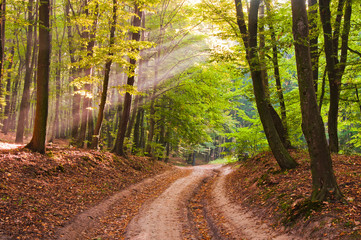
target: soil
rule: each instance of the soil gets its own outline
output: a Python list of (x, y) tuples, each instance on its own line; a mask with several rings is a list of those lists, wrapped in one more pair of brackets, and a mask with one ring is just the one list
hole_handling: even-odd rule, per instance
[(220, 223), (227, 233), (227, 238), (232, 239), (268, 239), (283, 240), (300, 239), (300, 237), (294, 235), (277, 232), (270, 228), (265, 221), (254, 216), (250, 210), (242, 209), (241, 205), (233, 202), (227, 197), (226, 182), (226, 178), (233, 170), (229, 167), (223, 167), (221, 173), (220, 171), (219, 176), (214, 182), (212, 189), (210, 203), (207, 207), (207, 211), (214, 215), (222, 216), (224, 220)]
[(191, 227), (187, 217), (188, 214), (187, 203), (194, 194), (196, 189), (201, 185), (204, 179), (214, 174), (214, 170), (220, 168), (220, 166), (197, 166), (192, 169), (192, 173), (186, 177), (179, 179), (175, 182), (156, 199), (152, 202), (143, 206), (139, 213), (129, 224), (126, 231), (126, 239), (142, 240), (149, 239), (184, 239), (183, 234)]

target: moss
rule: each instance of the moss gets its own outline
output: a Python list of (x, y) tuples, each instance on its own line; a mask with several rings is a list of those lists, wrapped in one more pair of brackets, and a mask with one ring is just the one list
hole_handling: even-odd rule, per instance
[(300, 202), (293, 207), (289, 207), (289, 208), (284, 210), (286, 210), (286, 215), (282, 221), (283, 225), (293, 225), (296, 221), (297, 219), (301, 218), (301, 217), (305, 219), (309, 218), (314, 211), (319, 211), (323, 208), (323, 203), (319, 201), (311, 201), (310, 199), (306, 199), (306, 200)]

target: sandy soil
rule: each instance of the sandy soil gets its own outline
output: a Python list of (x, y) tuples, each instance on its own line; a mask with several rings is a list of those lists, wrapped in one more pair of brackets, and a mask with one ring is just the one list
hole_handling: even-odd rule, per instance
[(292, 240), (301, 239), (298, 237), (293, 235), (277, 233), (264, 222), (260, 219), (258, 219), (250, 212), (243, 209), (238, 205), (231, 202), (227, 196), (225, 184), (226, 178), (227, 175), (233, 171), (230, 167), (224, 167), (217, 178), (213, 185), (211, 195), (212, 197), (210, 206), (207, 207), (207, 211), (216, 214), (221, 215), (222, 221), (222, 227), (226, 228), (227, 233), (229, 233), (229, 237), (226, 238), (235, 239), (245, 239), (264, 240), (268, 239), (281, 240)]
[(126, 234), (126, 239), (142, 240), (161, 239), (183, 239), (183, 232), (190, 228), (187, 216), (187, 202), (192, 196), (194, 192), (204, 179), (215, 173), (214, 169), (220, 168), (220, 166), (199, 166), (193, 168), (192, 174), (184, 178), (182, 178), (173, 183), (163, 194), (150, 204), (143, 207), (138, 216), (133, 219), (128, 226)]

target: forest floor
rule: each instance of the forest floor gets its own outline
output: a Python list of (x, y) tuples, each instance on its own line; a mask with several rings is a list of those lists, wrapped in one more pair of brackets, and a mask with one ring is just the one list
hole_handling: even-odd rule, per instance
[(0, 178), (0, 239), (151, 239), (315, 239), (360, 239), (361, 203), (361, 161), (359, 157), (334, 155), (334, 166), (341, 189), (345, 195), (344, 202), (323, 203), (311, 209), (302, 208), (311, 190), (311, 180), (307, 154), (303, 151), (293, 151), (292, 154), (301, 165), (296, 169), (285, 172), (279, 171), (271, 154), (262, 153), (246, 161), (227, 166), (217, 165), (205, 165), (193, 167), (175, 167), (143, 157), (120, 158), (110, 153), (91, 150), (82, 150), (70, 147), (61, 147), (55, 144), (49, 147), (45, 155), (33, 153), (11, 144), (0, 143)]

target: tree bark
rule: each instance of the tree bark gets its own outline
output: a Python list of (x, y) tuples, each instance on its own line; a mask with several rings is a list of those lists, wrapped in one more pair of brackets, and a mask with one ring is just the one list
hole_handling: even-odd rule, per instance
[(59, 138), (60, 136), (60, 120), (59, 122), (60, 116), (60, 112), (59, 107), (60, 109), (61, 93), (60, 95), (61, 87), (61, 49), (59, 49), (58, 52), (58, 61), (57, 63), (58, 65), (56, 69), (56, 74), (55, 78), (56, 82), (56, 94), (55, 107), (54, 126), (53, 130), (54, 128), (53, 136), (55, 136), (55, 138)]
[[(127, 129), (127, 125), (129, 120), (132, 100), (132, 95), (127, 91), (125, 94), (123, 111), (121, 120), (119, 124), (117, 137), (115, 145), (113, 151), (118, 155), (122, 156), (126, 156), (124, 149), (124, 145), (125, 135)], [(137, 61), (133, 58), (130, 58), (130, 65), (129, 70), (130, 74), (128, 76), (127, 83), (127, 87), (133, 87), (135, 78), (135, 70)], [(141, 27), (142, 12), (136, 2), (135, 7), (135, 15), (132, 20), (132, 26), (137, 27)], [(138, 42), (140, 39), (140, 31), (132, 33), (132, 41)], [(137, 49), (132, 50), (137, 52)]]
[[(87, 83), (84, 87), (86, 93), (83, 97), (83, 103), (82, 108), (80, 132), (79, 133), (77, 143), (79, 147), (84, 147), (85, 145), (86, 136), (87, 128), (89, 128), (88, 124), (90, 119), (90, 112), (89, 108), (91, 107), (92, 99), (88, 94), (91, 95), (92, 85), (91, 83)], [(93, 51), (95, 44), (95, 36), (97, 28), (98, 20), (98, 14), (99, 16), (98, 10), (99, 6), (97, 2), (95, 9), (93, 16), (92, 15), (93, 21), (92, 26), (84, 31), (81, 37), (87, 41), (86, 51), (87, 53), (87, 57), (93, 57)], [(85, 75), (90, 77), (93, 73), (91, 65), (84, 70)], [(87, 7), (85, 10), (85, 16), (90, 16)], [(93, 133), (94, 129), (91, 129), (91, 133)], [(90, 3), (86, 2), (87, 6)]]
[(257, 49), (257, 39), (258, 9), (260, 1), (258, 0), (252, 0), (250, 5), (249, 18), (249, 33), (245, 23), (242, 4), (241, 0), (235, 0), (237, 16), (237, 22), (242, 35), (243, 42), (246, 49), (247, 56), (247, 60), (249, 64), (253, 83), (253, 87), (256, 101), (257, 109), (270, 147), (281, 169), (288, 169), (296, 167), (297, 163), (292, 158), (287, 151), (283, 144), (277, 131), (269, 109), (269, 105), (263, 84), (261, 70)]
[[(6, 0), (2, 0), (0, 4), (0, 98), (2, 98), (3, 94), (2, 89), (2, 85), (3, 73), (2, 68), (3, 70), (4, 54), (5, 36), (5, 26), (6, 18), (5, 20), (6, 12)], [(3, 107), (1, 106), (0, 106), (1, 109)]]
[(329, 198), (341, 198), (342, 195), (337, 184), (335, 176), (333, 171), (332, 162), (329, 149), (328, 149), (325, 131), (322, 119), (319, 112), (314, 86), (312, 66), (311, 61), (310, 48), (308, 44), (304, 44), (309, 41), (309, 32), (306, 8), (305, 1), (292, 0), (293, 30), (297, 68), (302, 118), (302, 128), (306, 139), (311, 160), (312, 184), (312, 190), (311, 201), (323, 201)]
[[(80, 121), (80, 107), (81, 97), (79, 93), (78, 94), (79, 89), (75, 86), (73, 88), (73, 93), (71, 109), (72, 120), (71, 135), (73, 140), (77, 139), (78, 137), (78, 133)], [(74, 39), (71, 25), (71, 21), (69, 13), (70, 9), (70, 1), (67, 1), (65, 5), (65, 11), (67, 26), (68, 43), (69, 49), (69, 53), (70, 63), (73, 64), (76, 62), (75, 56), (75, 48), (73, 44)], [(69, 83), (71, 83), (77, 74), (77, 72), (73, 67), (70, 71)]]
[[(337, 10), (336, 20), (335, 21), (333, 34), (332, 32), (331, 17), (330, 4), (330, 0), (320, 0), (319, 4), (320, 14), (324, 35), (324, 47), (326, 58), (327, 68), (330, 90), (330, 103), (328, 117), (328, 127), (330, 151), (336, 153), (339, 151), (338, 132), (338, 115), (340, 92), (341, 82), (345, 67), (347, 58), (348, 42), (348, 38), (350, 27), (350, 21), (352, 10), (351, 8), (352, 4), (352, 0), (339, 0)], [(345, 2), (347, 2), (347, 5), (344, 18), (344, 26), (342, 36), (341, 57), (339, 62), (338, 58), (338, 48), (339, 42), (341, 21), (342, 19)]]
[(325, 91), (326, 83), (327, 67), (325, 67), (322, 79), (321, 92), (319, 99), (319, 111), (321, 114), (323, 102)]
[(9, 130), (14, 130), (16, 126), (15, 127), (16, 121), (16, 110), (18, 91), (15, 91), (19, 88), (20, 82), (20, 78), (22, 70), (23, 69), (21, 61), (20, 62), (18, 70), (17, 77), (15, 77), (15, 82), (14, 80), (13, 88), (10, 100), (11, 103), (10, 108), (10, 115)]
[(28, 21), (29, 23), (27, 31), (27, 40), (25, 60), (25, 72), (24, 85), (22, 97), (20, 105), (20, 109), (18, 121), (17, 125), (16, 138), (15, 143), (23, 143), (23, 139), (24, 135), (25, 127), (27, 124), (29, 116), (30, 104), (30, 89), (32, 72), (31, 63), (31, 55), (33, 44), (33, 37), (32, 35), (34, 26), (33, 5), (33, 0), (29, 0), (28, 7)]
[[(104, 76), (102, 92), (100, 105), (99, 106), (99, 110), (96, 125), (94, 130), (93, 135), (91, 146), (91, 148), (95, 149), (98, 148), (99, 142), (100, 130), (102, 125), (105, 105), (106, 103), (108, 87), (111, 67), (112, 63), (112, 59), (110, 58), (106, 61), (105, 68), (105, 72)], [(109, 46), (110, 49), (108, 53), (109, 57), (113, 56), (113, 52), (112, 48), (114, 44), (115, 40), (115, 35), (117, 16), (117, 0), (113, 0), (113, 11), (111, 27), (110, 29)]]
[(26, 147), (33, 151), (41, 153), (45, 153), (46, 130), (48, 111), (48, 103), (49, 81), (50, 54), (51, 50), (51, 42), (49, 17), (50, 9), (50, 4), (49, 0), (42, 0), (39, 9), (39, 21), (40, 25), (39, 30), (39, 46), (37, 78), (37, 93), (36, 110), (34, 127), (33, 136), (30, 142)]
[[(278, 120), (279, 117), (277, 113), (271, 105), (272, 109), (270, 109), (275, 123), (276, 128), (285, 147), (286, 148), (292, 148), (288, 133), (287, 118), (286, 109), (283, 92), (279, 68), (278, 53), (278, 49), (276, 43), (276, 37), (274, 28), (272, 23), (270, 23), (269, 26), (271, 32), (272, 54), (272, 61), (274, 73), (274, 77), (276, 81), (277, 96), (278, 98), (281, 110), (281, 123), (277, 124)], [(265, 1), (269, 15), (272, 11), (272, 9), (270, 4), (269, 1)], [(273, 114), (274, 111), (277, 114)]]
[(141, 116), (143, 109), (144, 108), (140, 107), (137, 110), (137, 114), (134, 128), (133, 135), (133, 141), (132, 154), (136, 154), (140, 147), (140, 132)]
[(6, 90), (5, 103), (6, 103), (4, 111), (4, 116), (6, 117), (4, 121), (2, 130), (5, 135), (8, 133), (9, 127), (9, 123), (11, 119), (10, 117), (11, 103), (10, 99), (11, 83), (11, 71), (13, 64), (13, 57), (15, 52), (15, 48), (14, 45), (12, 45), (10, 51), (10, 59), (9, 63), (7, 67), (8, 71), (7, 75)]
[(313, 75), (314, 85), (316, 95), (317, 97), (318, 87), (319, 60), (318, 39), (319, 31), (317, 25), (318, 18), (318, 14), (316, 6), (317, 4), (317, 0), (308, 0), (308, 17), (309, 21), (310, 41), (310, 49), (312, 68)]

